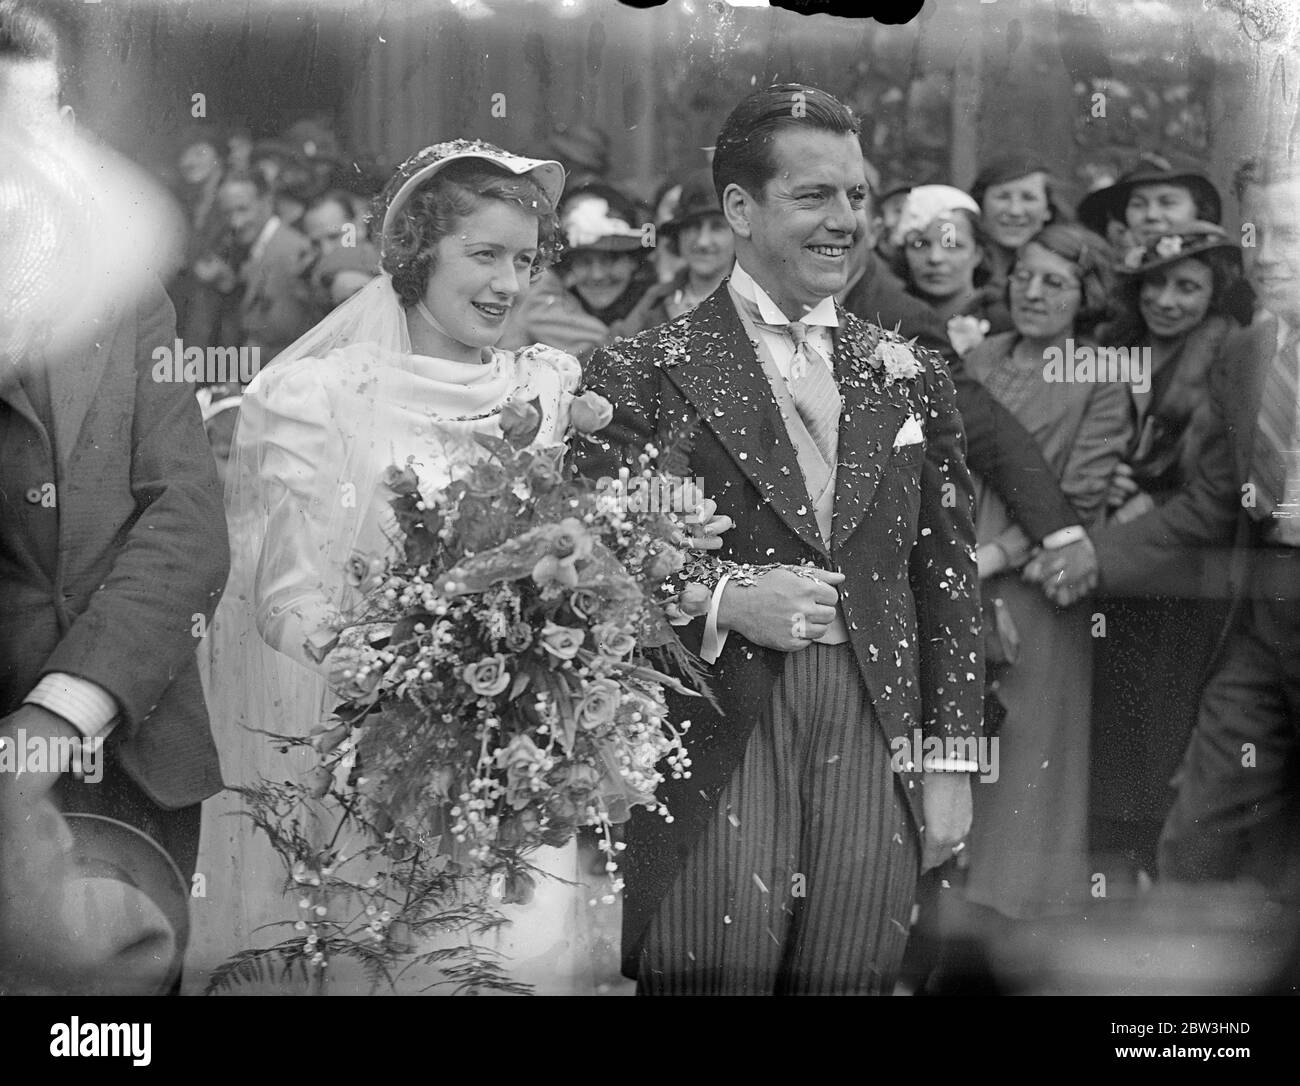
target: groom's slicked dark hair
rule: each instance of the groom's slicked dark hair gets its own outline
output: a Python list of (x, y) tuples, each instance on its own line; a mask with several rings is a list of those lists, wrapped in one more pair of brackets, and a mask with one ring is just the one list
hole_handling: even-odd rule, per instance
[(738, 104), (725, 121), (718, 136), (712, 162), (713, 181), (720, 202), (728, 185), (736, 183), (757, 199), (762, 199), (765, 184), (777, 171), (772, 149), (776, 134), (782, 129), (797, 128), (858, 136), (861, 124), (849, 108), (825, 91), (803, 84), (787, 83), (773, 85), (749, 95)]
[(38, 11), (29, 3), (18, 0), (0, 0), (0, 60), (43, 61), (54, 63), (61, 71), (62, 63), (58, 28), (52, 20)]

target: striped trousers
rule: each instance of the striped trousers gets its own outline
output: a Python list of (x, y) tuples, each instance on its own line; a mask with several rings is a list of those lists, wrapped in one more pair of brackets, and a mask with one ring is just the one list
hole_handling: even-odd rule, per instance
[(639, 966), (638, 994), (889, 994), (902, 962), (919, 867), (919, 844), (900, 785), (891, 770), (889, 744), (872, 708), (849, 645), (816, 645), (788, 655), (766, 710), (757, 721), (742, 760), (722, 794), (714, 815), (648, 928)]

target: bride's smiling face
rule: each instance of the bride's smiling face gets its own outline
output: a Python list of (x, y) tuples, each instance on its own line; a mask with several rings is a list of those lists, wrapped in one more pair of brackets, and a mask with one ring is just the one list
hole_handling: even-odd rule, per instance
[(538, 258), (539, 226), (537, 218), (515, 205), (501, 200), (483, 198), (472, 213), (458, 220), (450, 233), (435, 242), (432, 266), (422, 300), (444, 330), (458, 342), (472, 348), (493, 347), (502, 336), (508, 314), (530, 285), (532, 268)]

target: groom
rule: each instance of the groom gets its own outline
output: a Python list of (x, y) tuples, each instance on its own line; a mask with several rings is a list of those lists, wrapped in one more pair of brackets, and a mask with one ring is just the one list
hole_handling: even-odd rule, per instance
[[(625, 859), (624, 970), (645, 994), (889, 993), (905, 947), (917, 875), (951, 856), (970, 825), (970, 763), (954, 759), (924, 767), (891, 755), (919, 729), (926, 737), (977, 737), (982, 717), (982, 669), (971, 485), (952, 383), (937, 356), (901, 347), (876, 353), (881, 330), (846, 313), (833, 299), (845, 284), (868, 190), (856, 119), (838, 100), (812, 87), (787, 83), (752, 94), (732, 112), (718, 138), (713, 164), (714, 184), (736, 238), (736, 264), (729, 279), (690, 314), (593, 355), (586, 383), (617, 406), (600, 451), (583, 466), (589, 475), (613, 474), (652, 441), (662, 449), (684, 425), (693, 432), (689, 468), (735, 526), (724, 535), (711, 612), (686, 632), (687, 644), (713, 665), (709, 681), (723, 713), (675, 699), (674, 719), (690, 718), (691, 778), (666, 784), (661, 794), (674, 820), (639, 810), (629, 825)], [(735, 563), (780, 567), (761, 572)]]

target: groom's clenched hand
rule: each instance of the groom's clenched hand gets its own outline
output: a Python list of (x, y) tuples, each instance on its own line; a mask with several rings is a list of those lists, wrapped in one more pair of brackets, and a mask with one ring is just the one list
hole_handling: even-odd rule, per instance
[(835, 617), (838, 598), (837, 587), (846, 579), (843, 573), (820, 570), (797, 572), (787, 567), (779, 567), (759, 575), (752, 585), (741, 585), (731, 581), (724, 588), (718, 609), (718, 626), (736, 633), (757, 645), (788, 652), (804, 649), (824, 633)]

